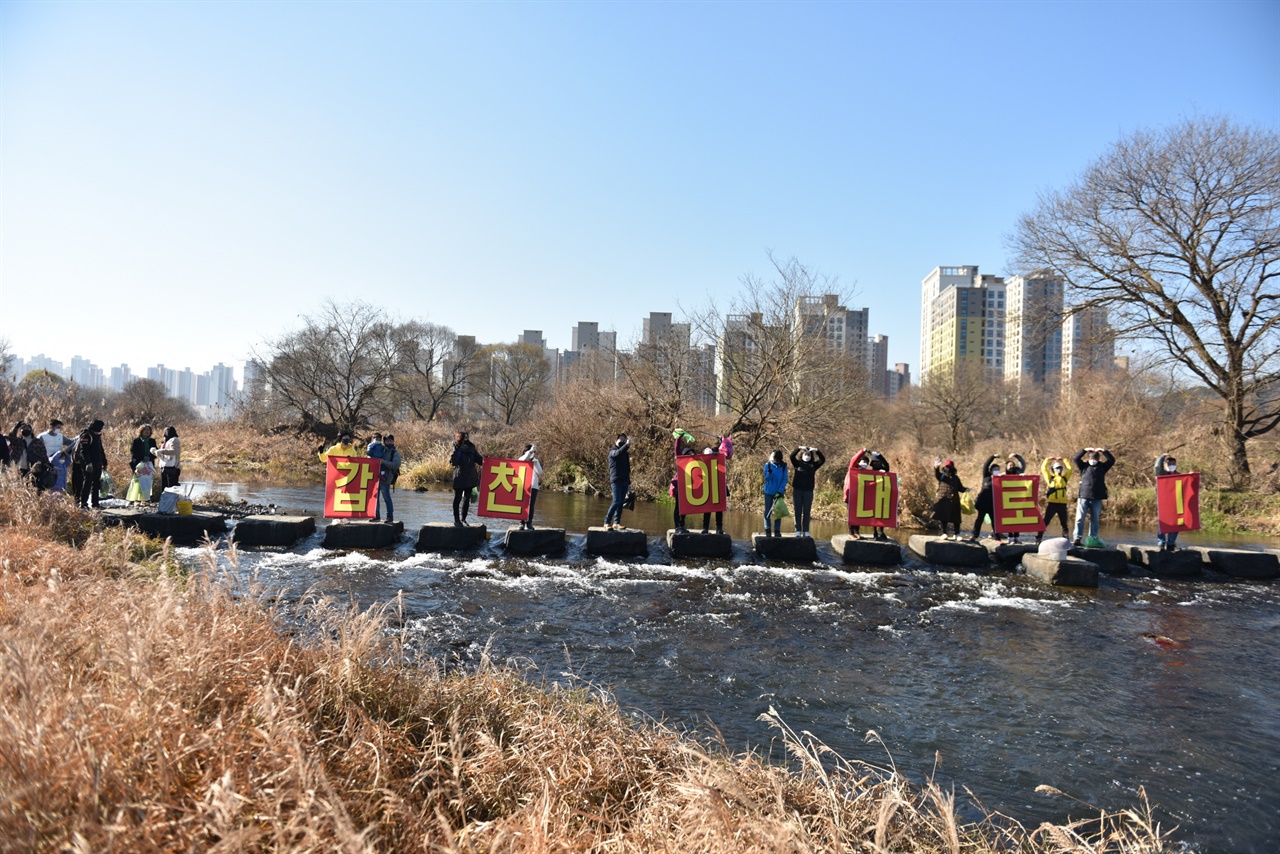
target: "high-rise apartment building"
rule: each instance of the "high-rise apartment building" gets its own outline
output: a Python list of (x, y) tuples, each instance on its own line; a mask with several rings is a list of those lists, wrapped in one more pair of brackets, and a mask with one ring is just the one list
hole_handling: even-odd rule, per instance
[(911, 385), (911, 377), (908, 363), (895, 363), (894, 368), (886, 372), (887, 395), (891, 400)]
[(871, 390), (877, 396), (882, 398), (889, 397), (888, 386), (889, 381), (888, 372), (888, 337), (884, 335), (876, 335), (869, 340), (868, 355), (868, 373)]
[(1004, 370), (1006, 289), (1004, 280), (996, 276), (980, 274), (977, 265), (935, 267), (922, 282), (921, 381), (927, 381), (933, 376), (952, 373), (962, 364), (981, 365), (993, 376), (1001, 376)]
[(1016, 385), (1020, 391), (1026, 386), (1055, 388), (1062, 372), (1064, 287), (1062, 282), (1053, 278), (1015, 275), (1006, 280), (1005, 348), (1004, 379)]
[(1117, 367), (1113, 334), (1106, 309), (1091, 307), (1076, 310), (1067, 316), (1062, 325), (1062, 353), (1061, 360), (1062, 380), (1067, 383), (1079, 376), (1098, 371), (1111, 371)]
[(853, 363), (863, 369), (867, 367), (869, 308), (851, 310), (840, 304), (838, 295), (827, 294), (819, 296), (808, 296), (799, 298), (795, 311), (797, 326), (807, 335), (816, 335), (826, 340), (830, 349), (848, 353)]

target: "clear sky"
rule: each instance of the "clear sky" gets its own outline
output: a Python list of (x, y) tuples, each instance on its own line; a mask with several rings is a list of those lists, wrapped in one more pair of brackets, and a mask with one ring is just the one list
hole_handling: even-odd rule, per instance
[(768, 273), (766, 252), (799, 259), (857, 290), (852, 307), (871, 307), (871, 332), (890, 335), (890, 361), (918, 362), (920, 280), (938, 264), (979, 264), (984, 272), (1007, 274), (1003, 237), (1041, 189), (1061, 187), (1122, 134), (1200, 114), (1226, 114), (1243, 123), (1280, 127), (1280, 2), (720, 3), (36, 2), (0, 1), (0, 331), (18, 356), (87, 357), (100, 364), (207, 366), (244, 359), (253, 347), (295, 326), (320, 300), (358, 298), (495, 343), (541, 328), (552, 347), (569, 347), (572, 324), (595, 320), (631, 341), (645, 315), (732, 296), (744, 275)]

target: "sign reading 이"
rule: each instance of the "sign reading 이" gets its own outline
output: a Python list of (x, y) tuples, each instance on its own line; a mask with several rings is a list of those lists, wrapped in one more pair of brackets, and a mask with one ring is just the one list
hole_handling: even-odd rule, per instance
[(848, 524), (852, 526), (887, 527), (894, 528), (898, 526), (898, 504), (899, 494), (897, 473), (858, 469), (848, 471), (847, 478), (846, 497), (848, 505)]
[(1157, 493), (1158, 531), (1163, 534), (1185, 531), (1197, 530), (1201, 528), (1199, 508), (1200, 476), (1199, 472), (1157, 475)]
[(721, 512), (727, 509), (726, 458), (721, 454), (681, 455), (675, 458), (678, 478), (676, 497), (680, 516), (700, 513)]
[(380, 462), (377, 458), (328, 456), (327, 461), (324, 512), (324, 518), (376, 518), (377, 509)]
[(482, 469), (477, 512), (479, 516), (523, 521), (527, 519), (530, 500), (530, 492), (533, 476), (533, 466), (531, 462), (491, 457), (486, 457)]
[(1011, 475), (997, 475), (992, 478), (993, 492), (993, 526), (997, 534), (1014, 533), (1032, 533), (1044, 531), (1045, 527), (1039, 505), (1040, 476), (1035, 474), (1015, 474)]

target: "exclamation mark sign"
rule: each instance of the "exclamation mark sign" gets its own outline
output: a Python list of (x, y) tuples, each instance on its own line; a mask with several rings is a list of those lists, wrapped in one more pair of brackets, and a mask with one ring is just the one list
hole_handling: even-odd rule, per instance
[(1184, 493), (1184, 479), (1178, 478), (1175, 482), (1175, 495), (1177, 519), (1177, 524), (1181, 526), (1186, 524), (1185, 517), (1186, 509), (1186, 505)]

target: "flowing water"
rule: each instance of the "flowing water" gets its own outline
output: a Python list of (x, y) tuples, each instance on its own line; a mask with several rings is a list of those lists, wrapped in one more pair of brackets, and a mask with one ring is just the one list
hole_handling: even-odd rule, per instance
[[(810, 568), (766, 566), (753, 557), (744, 538), (762, 522), (746, 514), (727, 514), (725, 529), (739, 539), (731, 562), (673, 562), (656, 539), (644, 562), (584, 556), (581, 531), (602, 521), (606, 501), (544, 492), (538, 499), (538, 524), (570, 531), (567, 553), (552, 559), (514, 559), (495, 547), (460, 557), (415, 553), (411, 537), (387, 552), (325, 552), (317, 535), (288, 550), (245, 551), (240, 569), (296, 593), (312, 587), (372, 606), (403, 595), (404, 638), (415, 654), (468, 664), (483, 656), (535, 667), (549, 680), (579, 679), (608, 688), (625, 708), (706, 733), (717, 729), (734, 749), (754, 748), (784, 759), (759, 715), (773, 706), (795, 730), (807, 730), (847, 758), (887, 765), (885, 749), (865, 736), (873, 729), (890, 749), (896, 766), (917, 779), (932, 774), (969, 804), (975, 800), (1032, 825), (1087, 813), (1068, 799), (1034, 792), (1041, 783), (1107, 810), (1131, 806), (1143, 785), (1162, 824), (1203, 851), (1280, 850), (1280, 656), (1280, 584), (1244, 583), (1211, 573), (1197, 581), (1105, 577), (1098, 591), (1051, 589), (1012, 572), (950, 573), (913, 561), (891, 571), (842, 567), (824, 540), (841, 526), (814, 523), (822, 565)], [(426, 521), (451, 521), (450, 494), (398, 492), (395, 509), (412, 534)], [(232, 496), (296, 509), (321, 507), (320, 487), (268, 488), (219, 483)], [(644, 504), (625, 521), (656, 536), (670, 526), (669, 509)], [(1151, 532), (1126, 532), (1125, 541), (1154, 542)]]

